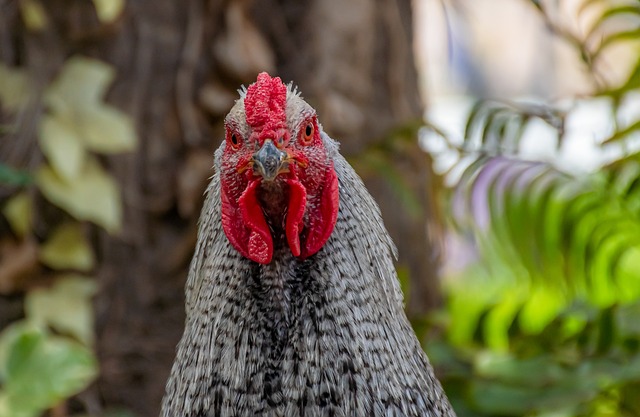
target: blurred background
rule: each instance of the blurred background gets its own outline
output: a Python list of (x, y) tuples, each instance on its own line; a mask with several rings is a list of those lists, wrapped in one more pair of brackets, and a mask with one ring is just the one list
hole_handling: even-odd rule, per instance
[(381, 205), (385, 222), (399, 248), (398, 273), (405, 295), (407, 312), (459, 416), (640, 417), (640, 20), (640, 3), (635, 0), (388, 0), (343, 2), (336, 0), (0, 0), (0, 417), (67, 416), (155, 417), (185, 319), (183, 289), (196, 240), (196, 225), (207, 181), (212, 174), (212, 154), (223, 138), (223, 118), (238, 96), (236, 90), (264, 70), (296, 84)]

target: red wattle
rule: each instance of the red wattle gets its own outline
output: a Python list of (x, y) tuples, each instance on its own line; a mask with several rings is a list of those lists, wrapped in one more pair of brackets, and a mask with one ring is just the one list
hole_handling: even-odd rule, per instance
[(256, 262), (263, 264), (269, 264), (273, 255), (273, 244), (272, 237), (256, 195), (256, 188), (260, 185), (260, 181), (251, 181), (238, 200), (239, 209), (246, 228), (250, 230), (246, 245), (246, 256)]
[(294, 256), (300, 256), (301, 252), (300, 241), (300, 234), (304, 226), (303, 222), (303, 218), (306, 205), (306, 191), (303, 185), (296, 179), (290, 179), (286, 182), (289, 184), (289, 201), (286, 222), (286, 235), (289, 246)]
[(301, 254), (301, 258), (306, 258), (318, 252), (327, 241), (333, 230), (337, 220), (339, 204), (339, 194), (338, 179), (332, 162), (326, 172), (320, 203), (314, 207), (309, 207), (309, 213), (307, 217), (309, 219), (308, 234)]
[(246, 239), (247, 232), (242, 221), (237, 203), (237, 202), (229, 193), (224, 184), (221, 188), (221, 210), (223, 230), (233, 247), (240, 252), (243, 256), (248, 257), (248, 253), (246, 249), (246, 245), (243, 243)]

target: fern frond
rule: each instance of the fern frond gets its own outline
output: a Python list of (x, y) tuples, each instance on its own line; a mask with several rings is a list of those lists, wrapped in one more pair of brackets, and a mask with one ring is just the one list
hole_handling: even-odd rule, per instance
[(604, 306), (640, 298), (640, 268), (634, 270), (640, 251), (640, 164), (637, 158), (631, 158), (611, 167), (604, 173), (581, 179), (563, 173), (545, 163), (523, 161), (501, 157), (491, 157), (468, 167), (455, 192), (453, 212), (456, 216), (456, 222), (464, 232), (474, 235), (485, 258), (519, 270), (526, 270), (533, 284), (540, 283), (553, 286), (572, 297), (586, 298), (596, 305)]
[(523, 135), (527, 127), (532, 120), (541, 120), (556, 130), (560, 139), (564, 133), (566, 113), (562, 111), (542, 104), (518, 103), (496, 100), (478, 100), (468, 115), (464, 133), (465, 140), (463, 148), (467, 151), (472, 151), (490, 155), (513, 155), (517, 153)]

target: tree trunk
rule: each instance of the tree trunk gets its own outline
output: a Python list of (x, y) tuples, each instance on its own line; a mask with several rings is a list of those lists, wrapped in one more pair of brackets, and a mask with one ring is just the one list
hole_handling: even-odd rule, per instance
[[(423, 116), (412, 52), (412, 29), (410, 0), (304, 0), (231, 1), (227, 0), (128, 0), (124, 14), (115, 24), (101, 25), (90, 2), (78, 0), (52, 0), (44, 3), (53, 22), (44, 35), (31, 35), (20, 24), (16, 3), (0, 1), (0, 32), (0, 57), (6, 63), (40, 67), (46, 83), (70, 54), (83, 54), (101, 59), (117, 67), (117, 76), (107, 100), (131, 115), (141, 141), (135, 153), (106, 158), (105, 163), (121, 184), (125, 208), (123, 232), (114, 237), (96, 228), (95, 239), (100, 265), (97, 274), (101, 289), (96, 299), (98, 346), (102, 373), (96, 385), (79, 397), (92, 412), (103, 406), (129, 409), (139, 416), (156, 416), (184, 321), (183, 288), (196, 238), (196, 226), (203, 191), (211, 172), (213, 152), (223, 137), (223, 118), (237, 96), (235, 89), (254, 80), (258, 71), (267, 70), (299, 85), (304, 96), (316, 109), (327, 133), (342, 143), (342, 150), (357, 165), (382, 209), (387, 226), (399, 248), (401, 270), (410, 271), (409, 315), (419, 316), (438, 303), (437, 279), (438, 255), (432, 228), (424, 219), (435, 219), (429, 194), (432, 177), (427, 157), (418, 150), (415, 125)], [(413, 193), (413, 209), (398, 204), (398, 185), (357, 158), (394, 141), (398, 126), (410, 127), (408, 146), (390, 148), (386, 163), (404, 178), (405, 187)]]

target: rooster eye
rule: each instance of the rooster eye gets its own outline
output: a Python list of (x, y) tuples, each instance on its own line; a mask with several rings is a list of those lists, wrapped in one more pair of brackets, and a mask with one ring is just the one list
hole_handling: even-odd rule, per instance
[(239, 146), (241, 142), (241, 140), (237, 133), (233, 132), (228, 136), (232, 146), (234, 149), (238, 149)]
[(314, 126), (311, 122), (307, 124), (303, 133), (301, 136), (301, 140), (303, 144), (308, 145), (312, 142), (313, 138), (314, 130)]

